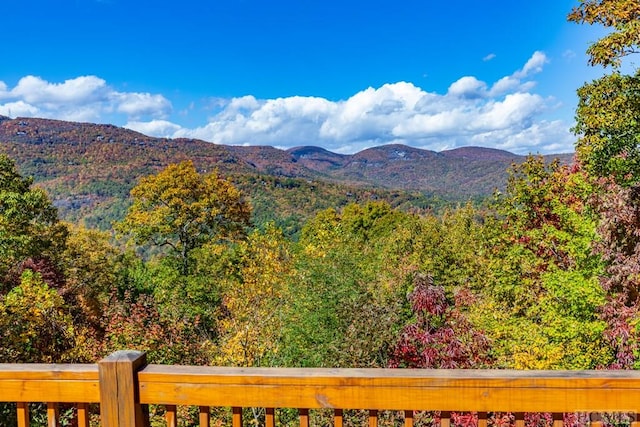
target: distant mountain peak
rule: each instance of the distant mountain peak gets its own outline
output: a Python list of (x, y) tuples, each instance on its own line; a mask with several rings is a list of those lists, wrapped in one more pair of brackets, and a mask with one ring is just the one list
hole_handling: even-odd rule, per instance
[(500, 149), (483, 147), (473, 146), (469, 146), (467, 147), (461, 147), (442, 151), (441, 154), (450, 157), (477, 159), (482, 159), (505, 160), (521, 157), (513, 153)]

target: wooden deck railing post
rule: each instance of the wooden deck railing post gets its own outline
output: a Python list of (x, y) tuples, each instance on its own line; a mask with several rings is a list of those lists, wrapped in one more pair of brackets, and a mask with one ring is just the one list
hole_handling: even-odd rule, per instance
[(138, 351), (117, 351), (98, 362), (100, 386), (100, 414), (103, 427), (149, 427), (148, 407), (139, 404), (139, 396), (137, 371), (146, 365), (146, 354)]

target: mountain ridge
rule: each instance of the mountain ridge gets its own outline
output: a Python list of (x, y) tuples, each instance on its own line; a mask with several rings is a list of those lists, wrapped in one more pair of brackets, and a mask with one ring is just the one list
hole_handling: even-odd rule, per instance
[[(394, 144), (368, 148), (353, 154), (338, 154), (319, 147), (303, 145), (285, 150), (269, 146), (228, 146), (187, 138), (172, 139), (151, 137), (135, 131), (108, 124), (82, 123), (39, 118), (11, 118), (0, 116), (0, 151), (12, 158), (23, 175), (33, 176), (36, 183), (45, 189), (64, 215), (79, 216), (102, 204), (111, 212), (97, 222), (118, 219), (123, 213), (128, 203), (128, 193), (141, 177), (158, 172), (169, 164), (190, 159), (201, 173), (217, 170), (224, 175), (237, 178), (254, 197), (261, 197), (272, 190), (281, 193), (281, 189), (294, 188), (298, 191), (315, 191), (340, 205), (370, 197), (395, 198), (405, 203), (415, 199), (418, 206), (428, 205), (424, 197), (453, 202), (485, 198), (505, 186), (508, 166), (524, 161), (526, 157), (493, 148), (465, 147), (438, 152)], [(573, 154), (559, 154), (560, 162), (572, 162)], [(290, 205), (296, 205), (295, 197), (288, 197)], [(271, 178), (249, 179), (258, 175)], [(322, 202), (316, 201), (314, 206), (323, 206)]]

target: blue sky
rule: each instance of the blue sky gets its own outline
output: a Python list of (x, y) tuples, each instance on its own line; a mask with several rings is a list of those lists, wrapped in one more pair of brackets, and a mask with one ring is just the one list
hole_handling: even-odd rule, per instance
[(601, 34), (599, 29), (566, 22), (566, 16), (578, 0), (502, 1), (354, 0), (212, 0), (206, 1), (90, 0), (7, 0), (2, 6), (3, 49), (0, 64), (0, 115), (27, 116), (116, 124), (156, 136), (198, 138), (217, 143), (271, 145), (283, 148), (314, 144), (337, 152), (350, 153), (375, 145), (400, 143), (436, 151), (470, 145), (500, 148), (522, 154), (572, 151), (575, 138), (570, 132), (576, 102), (575, 89), (603, 72), (586, 66), (585, 48)]

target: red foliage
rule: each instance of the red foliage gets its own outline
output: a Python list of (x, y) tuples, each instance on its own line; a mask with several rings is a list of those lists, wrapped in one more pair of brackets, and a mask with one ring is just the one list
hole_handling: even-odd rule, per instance
[(414, 280), (414, 291), (408, 296), (416, 320), (404, 328), (393, 352), (390, 367), (419, 368), (470, 368), (484, 366), (489, 363), (489, 344), (487, 339), (481, 332), (474, 330), (472, 326), (466, 319), (461, 309), (472, 301), (472, 295), (468, 292), (460, 292), (454, 297), (455, 301), (452, 305), (447, 299), (444, 289), (439, 286), (434, 286), (432, 277), (417, 274)]
[(36, 258), (28, 258), (20, 263), (13, 269), (9, 273), (7, 279), (12, 288), (20, 284), (22, 273), (26, 270), (30, 270), (36, 273), (39, 273), (45, 283), (51, 288), (57, 289), (59, 293), (63, 289), (65, 282), (64, 275), (53, 261), (48, 257), (44, 256)]
[(632, 323), (640, 314), (640, 186), (622, 187), (612, 182), (604, 182), (603, 187), (604, 191), (595, 201), (600, 213), (601, 219), (598, 231), (602, 239), (594, 244), (594, 249), (607, 264), (605, 275), (600, 281), (603, 288), (607, 293), (607, 302), (603, 308), (601, 314), (607, 325), (604, 335), (615, 352), (615, 360), (609, 369), (629, 369), (633, 367), (638, 349), (638, 337)]

